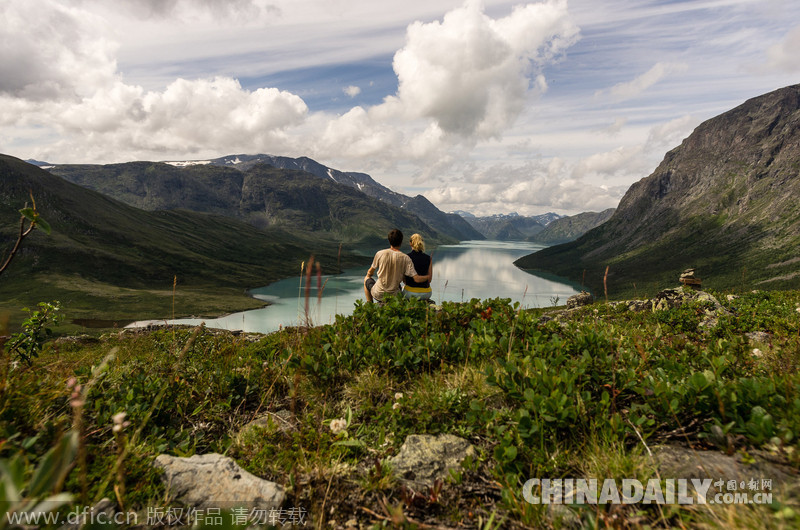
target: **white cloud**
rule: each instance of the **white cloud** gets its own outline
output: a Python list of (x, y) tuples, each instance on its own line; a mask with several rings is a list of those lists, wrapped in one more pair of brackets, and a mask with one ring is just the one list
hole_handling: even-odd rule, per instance
[[(41, 10), (43, 18), (60, 18), (61, 37), (44, 44), (41, 39), (28, 39), (22, 49), (28, 70), (6, 56), (2, 63), (9, 72), (28, 72), (29, 79), (4, 76), (0, 87), (8, 105), (0, 113), (1, 123), (50, 126), (63, 137), (35, 155), (55, 157), (55, 161), (101, 161), (183, 154), (286, 150), (298, 154), (346, 159), (375, 156), (385, 158), (388, 166), (407, 159), (425, 163), (426, 168), (416, 176), (418, 180), (430, 175), (430, 167), (448, 167), (460, 145), (473, 146), (478, 139), (502, 134), (520, 113), (531, 89), (543, 91), (547, 85), (539, 70), (577, 39), (577, 27), (570, 21), (565, 0), (516, 7), (506, 18), (493, 19), (485, 14), (480, 3), (470, 1), (446, 14), (441, 21), (409, 25), (405, 47), (396, 53), (394, 64), (399, 83), (398, 94), (373, 107), (356, 107), (340, 116), (310, 112), (298, 95), (275, 88), (244, 89), (236, 79), (221, 75), (206, 79), (175, 79), (163, 88), (146, 88), (126, 82), (116, 68), (111, 45), (105, 38), (108, 28), (96, 23), (97, 16), (77, 7), (68, 11), (52, 0), (31, 0), (24, 8), (4, 7), (12, 29), (5, 38), (9, 41), (25, 35), (27, 20)], [(141, 0), (126, 6), (144, 17), (168, 17), (196, 5), (182, 0), (164, 3)], [(49, 79), (57, 89), (50, 104), (34, 104), (33, 87), (47, 86)], [(235, 12), (266, 8), (266, 3), (244, 0), (230, 8)], [(361, 92), (354, 84), (343, 89), (352, 98)], [(204, 2), (197, 13), (216, 9), (214, 2)], [(82, 0), (78, 6), (105, 5), (94, 0)], [(69, 160), (67, 153), (84, 153), (81, 160)], [(62, 68), (48, 68), (52, 57)], [(26, 109), (24, 117), (13, 109)], [(85, 158), (92, 152), (99, 160)]]
[(583, 178), (589, 176), (612, 176), (621, 173), (627, 173), (631, 172), (631, 163), (638, 160), (643, 151), (643, 146), (621, 146), (611, 151), (594, 154), (588, 157), (583, 159), (578, 163), (573, 171), (574, 177)]
[(651, 152), (655, 151), (661, 153), (678, 145), (699, 125), (700, 120), (691, 115), (685, 115), (664, 123), (656, 125), (650, 129), (644, 149)]
[(265, 145), (275, 149), (287, 149), (291, 143), (285, 137), (285, 129), (301, 124), (306, 119), (307, 107), (298, 96), (271, 87), (252, 91), (243, 90), (237, 81), (229, 78), (217, 78), (205, 80), (176, 80), (162, 92), (144, 92), (142, 88), (118, 83), (76, 103), (51, 102), (27, 105), (26, 123), (30, 124), (50, 119), (57, 128), (63, 132), (61, 140), (47, 149), (41, 156), (48, 159), (93, 161), (93, 156), (102, 159), (110, 150), (122, 159), (146, 158), (151, 160), (154, 156), (193, 153), (217, 154), (221, 152), (258, 151)]
[(646, 72), (629, 82), (621, 83), (615, 85), (606, 91), (597, 91), (596, 96), (607, 94), (615, 100), (619, 101), (631, 99), (638, 96), (657, 83), (671, 74), (684, 72), (688, 69), (688, 65), (684, 63), (672, 63), (658, 62)]
[(281, 9), (273, 3), (265, 0), (126, 0), (122, 2), (110, 2), (106, 0), (78, 0), (78, 3), (106, 7), (143, 19), (168, 18), (186, 21), (196, 21), (201, 18), (206, 18), (215, 20), (224, 19), (229, 19), (239, 22), (245, 22), (269, 15), (278, 17), (281, 13)]
[(628, 120), (625, 118), (616, 118), (613, 123), (603, 128), (599, 129), (599, 131), (610, 136), (614, 136), (618, 134), (627, 123)]
[(445, 210), (467, 210), (477, 214), (515, 211), (522, 214), (539, 214), (549, 209), (571, 214), (587, 211), (597, 211), (616, 206), (630, 184), (650, 174), (663, 157), (665, 151), (677, 145), (697, 124), (697, 119), (689, 115), (650, 127), (642, 143), (618, 146), (610, 150), (597, 152), (573, 161), (557, 157), (526, 162), (516, 165), (505, 164), (484, 168), (467, 168), (460, 179), (446, 183), (425, 194), (430, 200)]
[(569, 19), (566, 0), (555, 0), (545, 3), (519, 6), (507, 17), (495, 20), (487, 16), (479, 3), (468, 1), (464, 6), (448, 12), (442, 20), (428, 23), (416, 22), (408, 26), (406, 45), (395, 54), (393, 66), (399, 81), (398, 98), (409, 116), (433, 119), (443, 131), (467, 137), (475, 136), (485, 138), (498, 135), (514, 121), (523, 108), (529, 91), (531, 73), (556, 56), (577, 39), (578, 29)]
[[(712, 0), (700, 2), (570, 1), (547, 0), (511, 8), (519, 0), (469, 0), (458, 8), (456, 0), (405, 0), (401, 9), (386, 9), (385, 3), (368, 0), (13, 0), (0, 3), (0, 152), (58, 162), (113, 162), (138, 159), (202, 158), (240, 152), (309, 156), (338, 169), (370, 172), (379, 181), (396, 189), (443, 199), (442, 208), (468, 207), (472, 197), (485, 213), (574, 208), (579, 211), (613, 205), (630, 183), (644, 176), (701, 121), (771, 89), (797, 82), (800, 4), (789, 0)], [(345, 93), (364, 105), (342, 110)], [(326, 105), (320, 95), (322, 86), (335, 104)], [(341, 65), (332, 79), (330, 64)], [(385, 94), (375, 94), (378, 86), (388, 87)]]
[(113, 57), (117, 47), (102, 36), (105, 25), (104, 20), (90, 13), (66, 6), (54, 0), (27, 0), (23, 2), (3, 2), (0, 6), (0, 17), (3, 21), (3, 26), (0, 30), (0, 94), (27, 100), (38, 100), (76, 97), (113, 82), (116, 71), (116, 63)]
[(767, 51), (767, 65), (769, 69), (796, 73), (800, 71), (800, 25), (789, 31), (781, 42), (770, 47)]
[(343, 92), (350, 97), (353, 98), (357, 96), (361, 93), (361, 88), (357, 86), (351, 85), (344, 88)]
[(552, 210), (573, 213), (584, 211), (599, 210), (614, 206), (618, 203), (623, 190), (599, 186), (565, 176), (565, 166), (562, 159), (554, 159), (549, 161), (532, 162), (516, 167), (498, 165), (466, 175), (463, 181), (434, 189), (424, 195), (445, 210), (465, 209), (479, 215), (500, 212), (508, 213), (515, 211), (526, 216)]

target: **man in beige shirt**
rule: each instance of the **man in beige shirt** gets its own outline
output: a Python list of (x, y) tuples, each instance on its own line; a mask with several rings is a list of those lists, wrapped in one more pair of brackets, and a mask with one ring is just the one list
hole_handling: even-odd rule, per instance
[[(400, 284), (405, 276), (412, 276), (416, 282), (424, 282), (430, 280), (430, 275), (418, 275), (409, 256), (400, 250), (403, 239), (402, 231), (394, 229), (388, 234), (389, 248), (377, 252), (365, 278), (364, 285), (364, 290), (367, 301), (382, 300), (385, 295), (400, 292)], [(371, 277), (377, 269), (377, 281)]]

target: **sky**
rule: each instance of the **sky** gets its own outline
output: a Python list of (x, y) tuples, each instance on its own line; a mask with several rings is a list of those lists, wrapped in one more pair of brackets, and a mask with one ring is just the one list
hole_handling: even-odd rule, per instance
[(547, 0), (539, 2), (491, 0), (1, 0), (0, 11), (0, 153), (54, 163), (200, 160), (234, 154), (305, 155), (335, 169), (368, 173), (378, 182), (407, 195), (422, 194), (444, 211), (463, 210), (479, 215), (517, 212), (526, 216), (552, 211), (565, 215), (614, 207), (631, 184), (644, 177), (700, 123), (757, 96), (800, 81), (800, 2), (793, 0)]

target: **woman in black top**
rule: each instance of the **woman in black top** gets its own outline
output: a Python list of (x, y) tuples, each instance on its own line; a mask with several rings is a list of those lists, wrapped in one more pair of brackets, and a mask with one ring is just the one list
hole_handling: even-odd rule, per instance
[[(429, 275), (432, 279), (432, 259), (430, 255), (424, 253), (425, 247), (424, 241), (421, 235), (416, 233), (411, 236), (410, 241), (412, 250), (408, 255), (411, 259), (415, 269), (419, 275)], [(408, 298), (415, 298), (427, 300), (431, 298), (432, 291), (430, 285), (430, 279), (424, 282), (415, 282), (413, 278), (406, 276), (404, 280), (405, 286), (403, 290), (404, 296)]]

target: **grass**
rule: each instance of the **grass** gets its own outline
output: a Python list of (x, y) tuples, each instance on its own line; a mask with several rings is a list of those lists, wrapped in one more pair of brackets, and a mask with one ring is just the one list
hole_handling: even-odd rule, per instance
[[(428, 525), (475, 528), (586, 527), (792, 527), (799, 520), (797, 497), (780, 497), (767, 506), (682, 506), (614, 505), (559, 507), (526, 503), (521, 487), (529, 477), (594, 477), (647, 479), (659, 475), (648, 448), (672, 442), (700, 449), (715, 449), (714, 427), (726, 428), (734, 452), (765, 451), (797, 472), (800, 428), (800, 291), (761, 292), (721, 300), (731, 312), (710, 332), (697, 331), (703, 308), (690, 305), (657, 313), (636, 313), (601, 303), (574, 311), (560, 321), (539, 319), (546, 309), (522, 311), (502, 299), (443, 304), (440, 311), (420, 302), (392, 299), (384, 306), (357, 303), (353, 314), (329, 326), (287, 329), (267, 335), (235, 335), (201, 328), (103, 334), (97, 342), (51, 341), (32, 365), (2, 363), (0, 397), (0, 458), (22, 455), (29, 473), (75, 421), (66, 381), (73, 376), (82, 386), (95, 379), (82, 410), (84, 463), (71, 470), (63, 486), (81, 503), (108, 497), (129, 509), (168, 508), (171, 502), (150, 462), (160, 453), (185, 456), (216, 451), (232, 457), (249, 472), (287, 486), (287, 506), (303, 506), (314, 528), (343, 525), (351, 518), (365, 524), (413, 528)], [(437, 486), (414, 496), (392, 475), (388, 462), (409, 434), (451, 433), (467, 439), (477, 448), (477, 456)], [(744, 332), (770, 331), (763, 355), (755, 356)], [(123, 439), (112, 432), (113, 416), (124, 411), (130, 424)], [(91, 371), (113, 350), (105, 375), (98, 379)], [(342, 418), (348, 424), (342, 432), (332, 432), (331, 422)], [(263, 415), (269, 418), (258, 426), (243, 428)], [(122, 476), (116, 478), (123, 445)]]
[(265, 303), (249, 296), (240, 289), (223, 287), (178, 285), (173, 293), (171, 281), (167, 280), (161, 288), (141, 289), (121, 287), (102, 282), (88, 280), (76, 275), (42, 275), (42, 277), (27, 283), (23, 290), (6, 289), (6, 297), (0, 303), (0, 313), (9, 316), (9, 329), (17, 329), (26, 315), (20, 309), (31, 304), (31, 300), (58, 299), (65, 304), (65, 322), (56, 329), (61, 334), (88, 332), (93, 328), (120, 328), (133, 320), (171, 319), (173, 314), (173, 297), (177, 308), (176, 317), (213, 317), (223, 314), (263, 307)]

